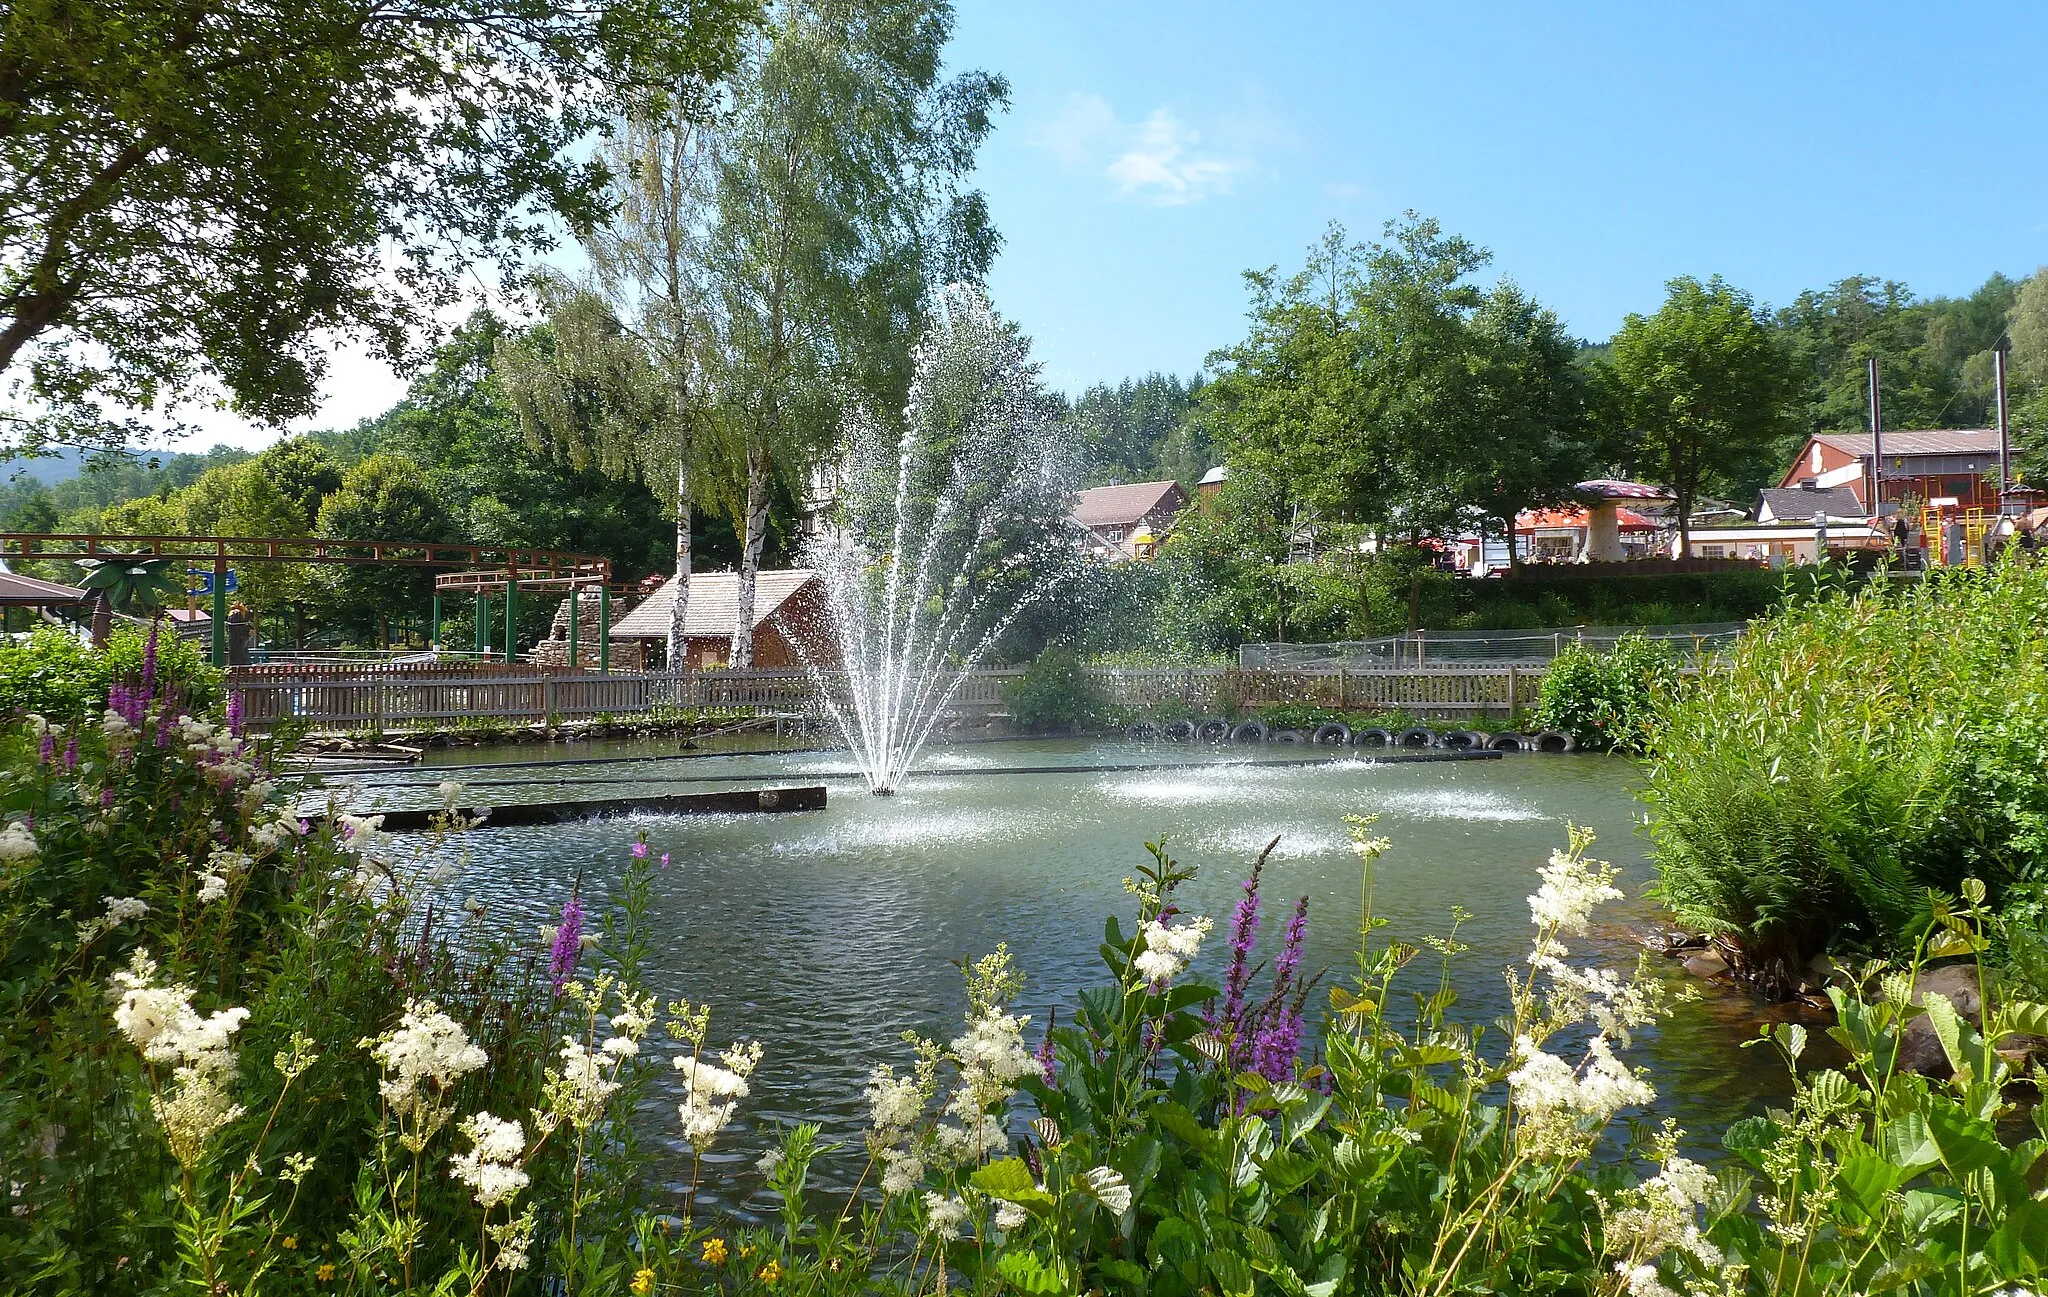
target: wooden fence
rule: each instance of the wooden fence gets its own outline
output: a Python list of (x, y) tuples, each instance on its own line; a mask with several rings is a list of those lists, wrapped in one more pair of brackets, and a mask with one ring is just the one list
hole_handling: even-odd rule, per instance
[[(820, 711), (818, 683), (807, 671), (770, 669), (616, 673), (568, 672), (544, 675), (500, 666), (476, 670), (335, 672), (332, 668), (296, 673), (277, 668), (233, 671), (228, 686), (239, 696), (244, 724), (261, 731), (292, 720), (326, 732), (437, 726), (472, 718), (531, 725), (689, 710), (784, 716)], [(1160, 669), (1097, 668), (1089, 673), (1113, 702), (1137, 709), (1173, 702), (1206, 716), (1261, 705), (1305, 704), (1351, 711), (1399, 711), (1446, 716), (1503, 715), (1536, 702), (1543, 672), (1540, 667), (1506, 665), (1315, 671), (1250, 671), (1234, 668)], [(973, 671), (955, 690), (948, 709), (958, 716), (990, 716), (1006, 711), (1005, 689), (1024, 673), (1021, 668), (990, 668)], [(843, 696), (845, 677), (827, 672), (824, 687)]]

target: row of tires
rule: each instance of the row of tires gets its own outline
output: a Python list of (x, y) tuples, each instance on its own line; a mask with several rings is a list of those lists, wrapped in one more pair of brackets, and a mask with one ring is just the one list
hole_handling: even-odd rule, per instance
[(1232, 721), (1222, 718), (1164, 723), (1138, 722), (1128, 728), (1129, 737), (1180, 742), (1237, 743), (1274, 743), (1376, 749), (1443, 749), (1462, 751), (1537, 752), (1562, 753), (1575, 751), (1576, 743), (1570, 734), (1552, 730), (1529, 733), (1507, 732), (1491, 733), (1473, 729), (1436, 730), (1420, 726), (1397, 730), (1369, 726), (1355, 730), (1341, 722), (1329, 722), (1311, 729), (1274, 729), (1257, 720)]

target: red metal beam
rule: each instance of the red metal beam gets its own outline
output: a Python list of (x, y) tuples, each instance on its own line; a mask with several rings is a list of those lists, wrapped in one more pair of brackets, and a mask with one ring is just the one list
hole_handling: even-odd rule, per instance
[(0, 533), (0, 555), (12, 553), (22, 558), (182, 557), (232, 562), (277, 562), (323, 564), (378, 564), (396, 566), (533, 570), (555, 576), (611, 578), (611, 560), (599, 555), (522, 548), (376, 540), (344, 540), (328, 538), (278, 538)]

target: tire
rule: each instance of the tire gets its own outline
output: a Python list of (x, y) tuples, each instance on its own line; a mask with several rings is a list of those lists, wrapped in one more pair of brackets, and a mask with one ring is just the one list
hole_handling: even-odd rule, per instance
[(1263, 743), (1268, 740), (1270, 732), (1268, 728), (1262, 721), (1248, 720), (1238, 724), (1230, 731), (1230, 740), (1235, 743)]
[(1569, 753), (1575, 751), (1577, 747), (1575, 739), (1569, 734), (1553, 730), (1544, 730), (1533, 736), (1533, 746), (1536, 751), (1547, 753)]
[(1160, 731), (1163, 738), (1170, 741), (1183, 743), (1193, 741), (1197, 735), (1197, 725), (1191, 720), (1180, 720), (1166, 724)]
[(1395, 735), (1394, 746), (1407, 749), (1420, 749), (1438, 746), (1438, 737), (1434, 731), (1425, 727), (1410, 727)]
[(1491, 736), (1485, 746), (1492, 751), (1521, 753), (1531, 750), (1532, 744), (1529, 736), (1517, 733), (1501, 733)]
[(1446, 748), (1459, 751), (1486, 751), (1489, 736), (1482, 732), (1467, 729), (1450, 731), (1443, 735), (1441, 745)]
[(1395, 735), (1391, 731), (1378, 727), (1365, 727), (1352, 732), (1351, 742), (1353, 746), (1364, 748), (1387, 748), (1395, 745)]
[(1205, 742), (1218, 743), (1229, 740), (1232, 728), (1231, 723), (1223, 718), (1211, 718), (1200, 722), (1197, 731), (1197, 737)]
[(1353, 740), (1352, 732), (1347, 725), (1337, 722), (1330, 722), (1319, 726), (1313, 731), (1312, 742), (1319, 746), (1349, 746)]
[(1147, 721), (1138, 721), (1126, 726), (1125, 733), (1126, 738), (1145, 740), (1156, 739), (1159, 735), (1158, 727), (1154, 723)]

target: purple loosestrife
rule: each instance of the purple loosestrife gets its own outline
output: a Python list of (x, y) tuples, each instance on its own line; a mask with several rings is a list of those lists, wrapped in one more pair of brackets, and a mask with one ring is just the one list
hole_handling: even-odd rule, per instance
[(63, 753), (63, 767), (67, 773), (75, 771), (79, 764), (79, 747), (77, 734), (74, 726)]
[(227, 704), (227, 723), (231, 735), (238, 737), (242, 736), (243, 722), (243, 713), (242, 698), (239, 692), (230, 690)]
[(1251, 975), (1251, 958), (1260, 921), (1259, 887), (1265, 858), (1263, 853), (1242, 885), (1243, 895), (1234, 910), (1229, 935), (1230, 960), (1224, 1001), (1220, 1015), (1208, 1024), (1212, 1027), (1236, 1024), (1242, 1015), (1246, 992)]
[(1056, 1084), (1056, 1058), (1051, 1033), (1057, 1021), (1057, 1009), (1055, 1006), (1049, 1014), (1044, 1036), (1036, 1055), (1045, 1083), (1049, 1086)]
[(145, 647), (140, 684), (142, 694), (147, 698), (153, 695), (157, 681), (158, 655), (158, 639), (161, 622), (153, 620)]
[(54, 763), (56, 755), (56, 750), (54, 734), (46, 730), (41, 738), (39, 748), (39, 762), (46, 766)]
[(555, 993), (559, 995), (564, 985), (574, 973), (580, 952), (584, 911), (578, 900), (573, 897), (561, 907), (560, 918), (550, 953), (549, 974)]
[(1300, 899), (1286, 928), (1281, 952), (1276, 959), (1274, 987), (1253, 1046), (1252, 1069), (1274, 1082), (1294, 1079), (1303, 1031), (1301, 995), (1297, 993), (1294, 983), (1305, 943), (1308, 897)]

